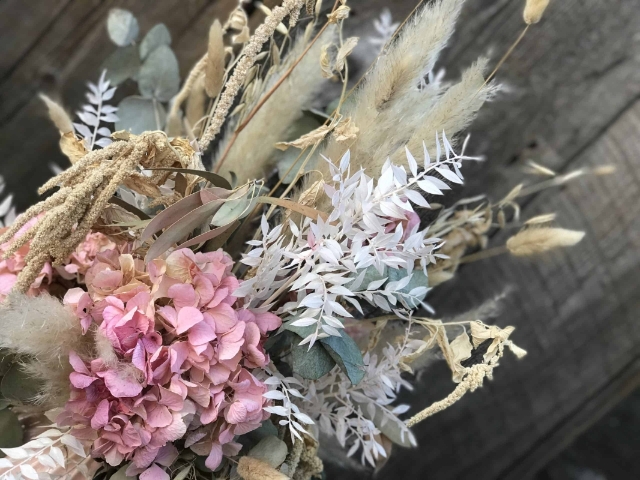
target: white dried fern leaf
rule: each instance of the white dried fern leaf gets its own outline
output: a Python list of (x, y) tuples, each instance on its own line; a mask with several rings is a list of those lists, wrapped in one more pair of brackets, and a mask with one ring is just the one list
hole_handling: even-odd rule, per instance
[(90, 91), (86, 93), (89, 103), (82, 106), (82, 110), (76, 113), (82, 123), (74, 123), (73, 125), (76, 131), (82, 138), (86, 148), (90, 151), (97, 147), (105, 147), (111, 143), (111, 130), (104, 126), (100, 126), (101, 122), (106, 123), (114, 123), (119, 120), (116, 114), (117, 107), (112, 106), (105, 103), (113, 98), (117, 87), (110, 88), (110, 82), (105, 79), (106, 70), (104, 70), (97, 84), (87, 83)]

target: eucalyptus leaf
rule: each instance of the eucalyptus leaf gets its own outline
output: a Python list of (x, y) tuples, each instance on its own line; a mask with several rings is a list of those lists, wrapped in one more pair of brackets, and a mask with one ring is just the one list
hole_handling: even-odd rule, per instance
[(215, 226), (221, 226), (226, 225), (238, 219), (244, 218), (254, 209), (260, 196), (268, 192), (266, 188), (257, 185), (253, 185), (248, 188), (239, 190), (236, 194), (232, 195), (212, 219), (211, 224)]
[(125, 472), (129, 466), (129, 464), (127, 463), (119, 468), (114, 474), (109, 477), (109, 480), (131, 480), (131, 477), (127, 477)]
[(361, 269), (357, 274), (352, 276), (353, 281), (345, 285), (345, 287), (351, 290), (358, 290), (356, 291), (366, 290), (368, 285), (372, 282), (381, 280), (384, 278), (388, 277), (388, 267), (384, 266), (382, 275), (374, 266), (370, 266), (366, 268), (366, 272), (362, 280), (359, 285), (355, 285), (356, 288), (353, 288), (356, 280), (361, 273)]
[(288, 453), (288, 449), (286, 443), (277, 437), (277, 429), (276, 434), (264, 437), (249, 451), (248, 456), (262, 461), (268, 464), (273, 468), (278, 468), (285, 460)]
[(330, 336), (319, 340), (331, 357), (347, 375), (352, 384), (357, 385), (364, 378), (365, 370), (362, 355), (355, 341), (342, 329), (340, 329), (341, 337)]
[(164, 167), (149, 169), (150, 170), (162, 170), (176, 172), (185, 174), (196, 175), (201, 177), (208, 181), (213, 185), (217, 187), (226, 189), (231, 190), (232, 188), (228, 181), (223, 177), (212, 172), (209, 172), (205, 170), (189, 169), (180, 168)]
[(144, 212), (136, 207), (130, 204), (119, 197), (114, 196), (109, 199), (109, 203), (116, 205), (133, 214), (137, 216), (142, 220), (147, 220), (151, 218)]
[(158, 238), (149, 249), (145, 258), (146, 264), (159, 256), (180, 240), (186, 237), (195, 229), (207, 221), (207, 219), (220, 209), (223, 204), (224, 200), (214, 200), (203, 205), (191, 211), (166, 229)]
[(14, 412), (9, 409), (0, 410), (0, 448), (12, 448), (19, 447), (23, 444), (24, 431), (20, 422)]
[(165, 124), (166, 118), (166, 112), (163, 106), (157, 101), (147, 98), (136, 96), (131, 96), (123, 99), (118, 106), (118, 114), (119, 120), (116, 124), (116, 130), (124, 130), (132, 133), (138, 135), (146, 131), (162, 130)]
[(318, 380), (330, 372), (335, 365), (335, 362), (319, 342), (317, 342), (309, 349), (307, 344), (302, 346), (298, 345), (302, 338), (298, 338), (293, 347), (291, 354), (293, 372), (306, 379), (313, 380)]
[(107, 28), (109, 36), (114, 43), (121, 47), (127, 46), (133, 43), (136, 39), (139, 33), (139, 25), (137, 20), (133, 14), (129, 11), (123, 9), (115, 8), (110, 10), (107, 22)]
[(106, 70), (106, 79), (110, 81), (113, 86), (116, 86), (128, 79), (135, 79), (138, 75), (141, 64), (136, 46), (132, 45), (125, 47), (116, 49), (102, 64), (101, 70)]
[(140, 92), (144, 97), (153, 98), (159, 101), (166, 102), (170, 100), (178, 93), (180, 85), (179, 67), (177, 59), (170, 47), (166, 45), (161, 45), (151, 52), (142, 65), (139, 76), (138, 85)]
[(28, 376), (18, 363), (14, 363), (3, 377), (0, 386), (0, 391), (5, 399), (16, 402), (25, 403), (32, 403), (37, 394), (41, 391), (42, 387), (41, 383)]
[[(421, 269), (414, 269), (412, 272), (412, 277), (409, 283), (406, 287), (399, 290), (401, 292), (407, 294), (412, 290), (418, 287), (428, 287), (428, 278)], [(388, 282), (392, 282), (400, 280), (408, 275), (408, 271), (405, 269), (396, 269), (388, 268)], [(424, 295), (417, 296), (415, 300), (409, 297), (403, 296), (410, 308), (417, 308), (420, 304), (419, 302), (423, 300), (426, 296), (426, 291)]]
[[(356, 385), (363, 379), (365, 371), (363, 360), (361, 353), (356, 343), (344, 330), (340, 330), (341, 337), (333, 336), (318, 339), (312, 348), (312, 351), (316, 346), (321, 345), (322, 349), (332, 360), (332, 366), (338, 364), (348, 377), (352, 384)], [(283, 325), (286, 330), (296, 333), (300, 338), (296, 344), (292, 353), (295, 352), (296, 347), (305, 351), (309, 348), (306, 345), (300, 346), (297, 343), (315, 331), (315, 326), (300, 327), (289, 324)], [(294, 371), (297, 371), (294, 363)], [(330, 369), (324, 373), (328, 373)]]
[(139, 51), (139, 55), (142, 60), (146, 59), (149, 54), (162, 45), (171, 45), (171, 35), (166, 25), (161, 23), (154, 26), (145, 36), (140, 44)]

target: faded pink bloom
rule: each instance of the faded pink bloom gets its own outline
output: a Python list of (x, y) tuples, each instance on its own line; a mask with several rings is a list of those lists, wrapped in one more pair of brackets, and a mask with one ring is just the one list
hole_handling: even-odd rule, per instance
[(151, 480), (167, 478), (165, 469), (172, 463), (173, 441), (184, 438), (186, 446), (206, 458), (208, 468), (217, 468), (223, 457), (236, 455), (241, 447), (233, 439), (258, 427), (269, 415), (262, 410), (268, 401), (262, 397), (267, 388), (253, 376), (248, 369), (262, 367), (269, 361), (263, 346), (267, 334), (282, 325), (280, 318), (270, 313), (258, 313), (245, 308), (232, 294), (240, 283), (231, 273), (232, 261), (225, 252), (194, 253), (188, 249), (173, 251), (166, 260), (156, 259), (148, 265), (148, 274), (135, 258), (114, 249), (99, 252), (85, 275), (88, 292), (77, 289), (69, 290), (64, 301), (75, 313), (86, 332), (92, 320), (98, 323), (98, 334), (109, 340), (118, 361), (108, 366), (102, 358), (86, 362), (73, 353), (69, 359), (75, 371), (71, 374), (72, 396), (59, 420), (60, 425), (68, 425), (85, 438), (94, 439), (93, 454), (113, 465), (126, 461), (132, 461), (127, 473)]

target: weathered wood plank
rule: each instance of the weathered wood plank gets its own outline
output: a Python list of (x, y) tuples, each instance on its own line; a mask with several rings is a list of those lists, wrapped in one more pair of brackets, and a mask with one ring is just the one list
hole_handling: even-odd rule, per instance
[[(530, 262), (505, 257), (469, 265), (460, 270), (458, 278), (434, 291), (432, 302), (443, 316), (465, 311), (511, 286), (516, 288), (504, 301), (504, 308), (496, 323), (516, 325), (513, 339), (530, 353), (522, 362), (506, 357), (495, 373), (495, 380), (476, 393), (471, 394), (454, 407), (429, 419), (416, 429), (420, 445), (420, 461), (408, 467), (406, 478), (417, 478), (419, 472), (437, 472), (437, 478), (476, 479), (527, 478), (553, 450), (553, 443), (584, 428), (588, 423), (581, 412), (593, 397), (605, 404), (610, 383), (638, 359), (640, 332), (636, 313), (640, 303), (637, 293), (637, 274), (640, 263), (637, 249), (640, 229), (638, 196), (640, 192), (637, 131), (640, 127), (640, 102), (636, 102), (606, 133), (572, 163), (572, 167), (594, 166), (609, 162), (617, 167), (617, 173), (609, 177), (590, 177), (567, 187), (561, 192), (545, 192), (525, 207), (525, 214), (532, 215), (556, 211), (563, 226), (587, 230), (587, 237), (579, 246)], [(425, 405), (442, 395), (441, 377), (426, 376), (431, 384), (418, 387), (410, 401), (415, 405)], [(394, 468), (409, 465), (417, 452), (397, 451), (385, 471), (392, 479)], [(505, 241), (505, 234), (494, 239), (497, 245)], [(631, 378), (637, 383), (639, 379), (635, 373)], [(435, 397), (432, 387), (438, 383)]]
[[(49, 26), (21, 60), (0, 83), (0, 159), (0, 174), (4, 176), (10, 185), (21, 185), (13, 192), (18, 209), (25, 209), (33, 200), (34, 191), (50, 176), (49, 162), (65, 165), (67, 161), (57, 148), (58, 135), (46, 117), (46, 112), (36, 95), (40, 90), (62, 99), (63, 104), (76, 109), (83, 101), (87, 81), (97, 79), (101, 63), (115, 48), (108, 38), (104, 24), (109, 9), (117, 5), (130, 10), (139, 17), (141, 32), (146, 33), (155, 23), (164, 22), (174, 36), (174, 43), (179, 45), (181, 37), (188, 33), (192, 24), (202, 21), (204, 12), (215, 12), (215, 8), (230, 9), (231, 1), (195, 0), (184, 2), (177, 0), (154, 1), (150, 0), (97, 2), (93, 1), (71, 2), (55, 22)], [(189, 70), (193, 62), (180, 62), (183, 75)], [(19, 40), (14, 30), (15, 41)], [(14, 40), (6, 39), (9, 44)]]

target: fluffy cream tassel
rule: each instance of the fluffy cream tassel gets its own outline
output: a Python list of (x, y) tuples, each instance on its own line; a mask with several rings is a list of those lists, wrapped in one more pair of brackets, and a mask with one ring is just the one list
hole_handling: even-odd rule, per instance
[(248, 456), (244, 456), (240, 458), (237, 469), (238, 474), (245, 480), (288, 480), (288, 477), (272, 467), (266, 462)]
[(46, 294), (34, 297), (14, 293), (10, 295), (0, 307), (0, 348), (5, 348), (18, 355), (24, 356), (25, 370), (36, 379), (43, 382), (45, 386), (38, 400), (48, 406), (61, 406), (68, 397), (69, 385), (68, 376), (71, 370), (68, 360), (68, 355), (71, 350), (81, 353), (90, 352), (91, 340), (82, 335), (80, 323), (74, 314), (62, 305), (59, 300)]
[(581, 231), (576, 231), (559, 228), (530, 228), (522, 231), (507, 240), (506, 246), (510, 253), (515, 256), (531, 256), (549, 251), (559, 247), (565, 247), (574, 246), (583, 239), (585, 233)]

